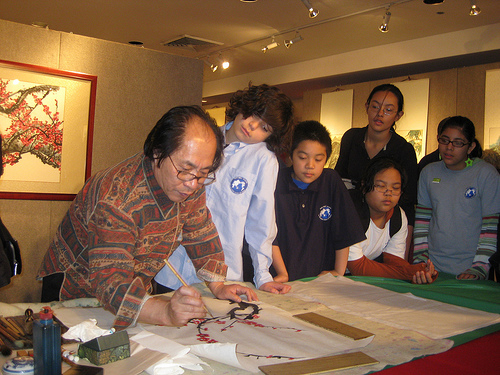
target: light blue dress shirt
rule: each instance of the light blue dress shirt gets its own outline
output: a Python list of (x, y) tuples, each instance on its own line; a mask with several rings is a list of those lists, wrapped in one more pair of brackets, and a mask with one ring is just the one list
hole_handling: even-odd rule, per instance
[[(272, 243), (276, 235), (274, 194), (279, 166), (275, 154), (269, 150), (264, 142), (253, 144), (248, 144), (240, 142), (233, 142), (224, 149), (224, 160), (222, 166), (216, 172), (216, 181), (206, 187), (207, 206), (212, 214), (212, 218), (217, 228), (225, 255), (225, 261), (228, 266), (227, 280), (243, 281), (243, 273), (242, 250), (244, 236), (249, 245), (249, 250), (254, 268), (254, 282), (257, 288), (267, 282), (274, 281), (268, 269), (272, 263)], [(188, 284), (202, 282), (196, 277), (196, 272), (184, 248), (180, 245), (169, 258), (170, 263), (174, 266)], [(164, 267), (154, 278), (157, 282), (172, 289), (177, 289), (182, 285), (168, 267)], [(234, 124), (230, 122), (223, 127), (224, 132)]]

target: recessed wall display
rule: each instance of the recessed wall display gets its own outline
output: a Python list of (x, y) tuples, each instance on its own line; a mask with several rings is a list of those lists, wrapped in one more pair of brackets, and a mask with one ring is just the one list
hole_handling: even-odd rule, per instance
[(485, 103), (484, 138), (483, 144), (485, 149), (492, 149), (500, 153), (500, 106), (498, 105), (500, 102), (500, 93), (497, 88), (500, 87), (500, 69), (486, 71)]
[(337, 162), (339, 156), (341, 139), (343, 134), (352, 127), (353, 97), (353, 89), (349, 90), (341, 90), (322, 94), (320, 121), (329, 131), (332, 139), (332, 154), (328, 162), (324, 167), (334, 168)]
[(92, 137), (97, 77), (81, 73), (69, 72), (43, 67), (0, 60), (0, 131), (2, 138), (2, 147), (4, 174), (0, 179), (0, 198), (18, 199), (72, 200), (91, 173)]
[(396, 124), (396, 132), (412, 144), (415, 150), (418, 162), (426, 153), (426, 145), (428, 113), (429, 91), (429, 79), (420, 79), (416, 80), (410, 80), (392, 83), (401, 90), (404, 98), (404, 115)]

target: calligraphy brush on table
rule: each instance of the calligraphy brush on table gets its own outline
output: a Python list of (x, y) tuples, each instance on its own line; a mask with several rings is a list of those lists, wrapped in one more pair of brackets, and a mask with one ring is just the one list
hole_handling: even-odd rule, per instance
[[(169, 259), (164, 259), (164, 261), (166, 264), (174, 274), (184, 286), (188, 286), (188, 285), (177, 271), (168, 260)], [(214, 317), (208, 309), (204, 303), (203, 306), (205, 310), (210, 316), (211, 318), (215, 318)]]

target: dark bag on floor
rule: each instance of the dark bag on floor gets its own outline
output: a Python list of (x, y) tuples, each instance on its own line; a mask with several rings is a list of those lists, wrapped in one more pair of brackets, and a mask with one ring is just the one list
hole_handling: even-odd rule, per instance
[(17, 242), (11, 235), (0, 219), (0, 288), (10, 283), (10, 277), (21, 274), (22, 266), (20, 252), (20, 250)]

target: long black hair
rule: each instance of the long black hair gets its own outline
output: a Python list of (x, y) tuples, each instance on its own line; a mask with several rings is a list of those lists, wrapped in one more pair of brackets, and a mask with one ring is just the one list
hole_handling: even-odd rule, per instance
[[(399, 88), (394, 85), (390, 84), (383, 84), (376, 86), (371, 92), (366, 102), (366, 106), (368, 107), (374, 95), (378, 92), (390, 92), (396, 96), (398, 103), (398, 113), (402, 111), (403, 111), (404, 105), (404, 98), (402, 93)], [(391, 127), (391, 131), (395, 131), (395, 123), (393, 123)]]
[(443, 119), (440, 123), (438, 129), (438, 137), (448, 128), (455, 128), (461, 131), (469, 143), (475, 143), (476, 145), (469, 155), (469, 157), (473, 157), (473, 158), (482, 156), (482, 148), (479, 142), (476, 138), (475, 127), (473, 123), (469, 118), (462, 116), (454, 116)]
[(399, 88), (391, 84), (382, 84), (380, 85), (375, 87), (371, 92), (366, 102), (368, 106), (373, 96), (378, 92), (389, 92), (393, 93), (396, 97), (398, 101), (398, 112), (399, 112), (403, 111), (404, 103), (404, 98)]

